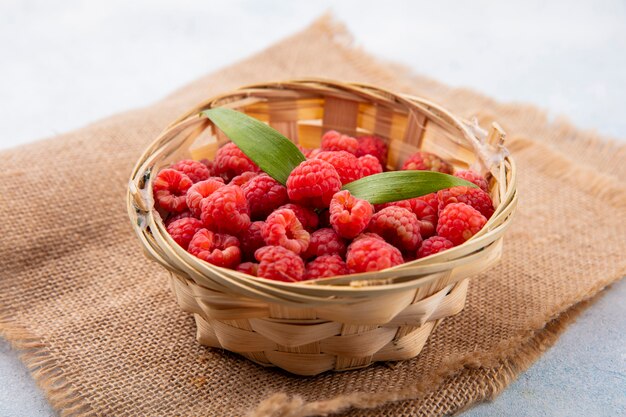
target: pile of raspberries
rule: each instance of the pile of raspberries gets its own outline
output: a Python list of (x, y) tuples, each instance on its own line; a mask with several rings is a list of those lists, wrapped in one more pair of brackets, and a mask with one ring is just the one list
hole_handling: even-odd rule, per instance
[(320, 148), (311, 150), (300, 148), (307, 159), (293, 170), (284, 186), (263, 172), (232, 141), (219, 148), (213, 161), (182, 160), (159, 172), (153, 183), (153, 193), (156, 205), (165, 220), (167, 231), (176, 243), (193, 255), (212, 264), (269, 279), (291, 282), (385, 269), (402, 263), (434, 254), (463, 243), (479, 231), (495, 211), (487, 190), (487, 179), (472, 171), (453, 171), (453, 167), (437, 155), (419, 151), (406, 159), (402, 170), (429, 170), (452, 174), (475, 184), (480, 188), (458, 186), (420, 197), (375, 206), (341, 189), (343, 185), (363, 177), (382, 172), (387, 160), (387, 144), (376, 136), (351, 137), (332, 130), (323, 134)]

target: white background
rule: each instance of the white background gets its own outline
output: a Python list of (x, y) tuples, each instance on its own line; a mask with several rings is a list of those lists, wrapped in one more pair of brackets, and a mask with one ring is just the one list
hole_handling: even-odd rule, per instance
[(1, 0), (0, 8), (0, 149), (67, 131), (116, 112), (149, 104), (191, 80), (242, 58), (301, 28), (326, 11), (331, 10), (339, 20), (345, 22), (360, 46), (381, 57), (405, 63), (417, 72), (453, 85), (471, 87), (504, 101), (525, 101), (549, 109), (552, 115), (564, 114), (581, 127), (596, 129), (604, 134), (626, 138), (626, 3), (622, 1), (522, 1), (508, 2), (470, 1), (304, 1), (165, 1), (161, 0), (53, 1)]

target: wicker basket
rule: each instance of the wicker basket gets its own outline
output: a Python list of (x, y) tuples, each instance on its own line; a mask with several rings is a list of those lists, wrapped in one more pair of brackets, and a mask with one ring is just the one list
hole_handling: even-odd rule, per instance
[[(429, 335), (444, 317), (459, 313), (464, 307), (469, 278), (494, 264), (501, 257), (503, 233), (507, 228), (516, 205), (515, 165), (503, 146), (504, 134), (495, 123), (487, 133), (476, 125), (459, 119), (440, 107), (422, 98), (392, 93), (372, 86), (317, 80), (300, 80), (249, 86), (211, 99), (199, 105), (168, 127), (141, 157), (132, 174), (128, 196), (128, 210), (132, 223), (148, 257), (158, 262), (171, 272), (171, 286), (182, 310), (194, 314), (197, 326), (197, 339), (201, 344), (236, 352), (261, 365), (279, 367), (295, 374), (314, 375), (329, 370), (348, 370), (367, 366), (376, 361), (394, 361), (412, 358), (419, 354)], [(297, 283), (286, 283), (258, 278), (209, 264), (194, 257), (174, 243), (166, 231), (151, 194), (153, 173), (182, 157), (211, 158), (227, 138), (205, 118), (198, 115), (201, 110), (219, 106), (233, 108), (266, 122), (292, 140), (306, 147), (318, 147), (323, 132), (332, 128), (351, 135), (374, 134), (389, 141), (389, 169), (398, 169), (409, 155), (420, 148), (438, 154), (459, 168), (472, 168), (488, 176), (496, 211), (482, 230), (466, 243), (438, 254), (374, 273), (365, 273)]]

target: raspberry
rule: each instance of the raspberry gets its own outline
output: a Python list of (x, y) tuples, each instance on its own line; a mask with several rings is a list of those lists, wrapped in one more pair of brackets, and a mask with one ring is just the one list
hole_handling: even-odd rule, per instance
[(462, 186), (458, 186), (438, 191), (437, 195), (439, 203), (439, 212), (450, 203), (464, 203), (471, 206), (477, 210), (488, 219), (490, 218), (494, 211), (493, 203), (489, 194), (479, 188), (466, 187)]
[(241, 254), (239, 246), (239, 242), (236, 237), (224, 234), (218, 234), (206, 229), (200, 229), (193, 237), (188, 246), (188, 252), (193, 255), (209, 263), (222, 267), (233, 268), (241, 262)]
[(261, 174), (249, 180), (242, 188), (250, 206), (250, 213), (252, 218), (264, 218), (277, 208), (288, 201), (287, 189), (281, 184), (266, 174)]
[(192, 213), (188, 210), (178, 213), (174, 214), (170, 214), (165, 222), (165, 226), (167, 227), (168, 226), (173, 222), (177, 220), (184, 219), (182, 218), (194, 217)]
[(441, 158), (431, 153), (419, 151), (409, 157), (404, 163), (402, 167), (403, 170), (423, 170), (440, 172), (448, 174), (452, 174), (452, 166)]
[(313, 159), (320, 153), (324, 151), (320, 148), (316, 148), (309, 151), (306, 156), (307, 159)]
[(172, 222), (166, 227), (167, 231), (176, 243), (177, 243), (186, 250), (195, 233), (203, 227), (202, 222), (194, 217), (186, 217)]
[(211, 230), (226, 233), (236, 234), (250, 226), (249, 207), (242, 189), (235, 185), (226, 185), (219, 188), (201, 201), (201, 219), (205, 226)]
[(227, 181), (229, 181), (235, 177), (247, 171), (258, 172), (260, 171), (257, 165), (246, 156), (234, 143), (230, 142), (220, 148), (217, 152), (214, 161), (214, 174), (222, 177)]
[(345, 190), (335, 194), (330, 204), (329, 213), (330, 211), (330, 222), (334, 230), (341, 236), (349, 239), (353, 238), (363, 231), (368, 226), (374, 210), (372, 205), (367, 200), (358, 199), (351, 195), (349, 191)]
[(370, 155), (375, 157), (378, 161), (382, 168), (387, 162), (387, 155), (388, 149), (386, 144), (383, 139), (376, 136), (370, 135), (363, 136), (357, 137), (358, 147), (356, 152), (356, 156), (361, 157), (366, 155)]
[(199, 161), (207, 167), (211, 173), (211, 175), (213, 175), (213, 171), (214, 165), (213, 161), (205, 158)]
[[(377, 211), (379, 211), (386, 207), (396, 206), (410, 210), (416, 215), (420, 228), (420, 234), (424, 239), (435, 234), (435, 228), (437, 223), (438, 203), (435, 193), (431, 193), (432, 197), (423, 198), (427, 196), (377, 205), (376, 206)], [(434, 200), (434, 207), (431, 200), (430, 199)]]
[(229, 183), (231, 185), (237, 185), (241, 187), (247, 183), (253, 178), (259, 175), (259, 172), (247, 171), (233, 178)]
[(318, 208), (327, 208), (333, 196), (342, 186), (339, 175), (333, 166), (328, 162), (318, 159), (311, 159), (303, 162), (293, 169), (287, 180), (287, 187), (289, 198), (294, 202), (307, 206)]
[(321, 139), (321, 149), (324, 151), (345, 151), (354, 154), (356, 153), (359, 145), (357, 139), (348, 135), (344, 135), (334, 130), (330, 130), (323, 135)]
[(346, 250), (346, 245), (344, 240), (331, 228), (322, 228), (312, 233), (310, 237), (310, 242), (308, 248), (302, 255), (305, 259), (327, 255), (338, 255), (341, 257), (345, 256)]
[(382, 209), (373, 216), (370, 222), (367, 230), (377, 234), (384, 238), (384, 240), (392, 244), (398, 248), (408, 252), (416, 250), (421, 243), (421, 238), (418, 220), (413, 212), (405, 208), (395, 206), (391, 206)]
[(380, 211), (385, 208), (394, 206), (397, 207), (401, 207), (406, 209), (412, 211), (412, 208), (410, 200), (398, 200), (400, 201), (391, 202), (380, 204), (375, 205), (375, 208), (376, 212)]
[(237, 271), (245, 273), (253, 276), (257, 276), (257, 273), (259, 265), (258, 263), (250, 262), (246, 262), (239, 264), (236, 268)]
[(293, 252), (281, 246), (266, 246), (259, 249), (255, 253), (256, 260), (260, 261), (257, 272), (257, 276), (279, 281), (292, 282), (301, 281), (304, 276), (305, 268), (303, 260)]
[(307, 231), (312, 232), (317, 229), (319, 222), (318, 216), (314, 211), (302, 206), (293, 203), (289, 203), (279, 207), (279, 209), (290, 209), (293, 211), (300, 222)]
[(186, 175), (191, 179), (193, 183), (208, 179), (211, 175), (211, 171), (207, 167), (207, 166), (197, 161), (186, 159), (188, 160), (182, 160), (176, 163), (169, 168), (174, 169)]
[(216, 190), (224, 186), (224, 184), (220, 177), (217, 181), (214, 176), (213, 178), (198, 182), (191, 187), (187, 192), (186, 199), (186, 203), (189, 209), (194, 216), (200, 218), (201, 214), (201, 204), (204, 198), (208, 197), (210, 195)]
[(242, 253), (245, 259), (254, 259), (254, 252), (259, 248), (265, 246), (265, 241), (262, 232), (266, 222), (260, 221), (256, 221), (251, 223), (249, 227), (241, 232), (238, 236)]
[(322, 255), (307, 264), (304, 279), (306, 280), (329, 277), (348, 274), (348, 269), (346, 264), (340, 256), (336, 255)]
[(433, 207), (430, 201), (425, 200), (421, 197), (410, 199), (411, 210), (416, 216), (420, 225), (420, 233), (423, 239), (427, 238), (434, 235), (438, 217), (438, 210)]
[(488, 193), (488, 183), (486, 179), (481, 175), (473, 171), (469, 170), (460, 170), (453, 175), (464, 180), (471, 182), (476, 185), (484, 191)]
[(423, 242), (417, 253), (418, 258), (422, 258), (451, 248), (455, 245), (449, 240), (443, 237), (439, 236), (433, 236), (423, 241)]
[(361, 177), (365, 177), (371, 175), (381, 173), (383, 172), (383, 168), (379, 162), (374, 156), (370, 155), (366, 155), (358, 158), (358, 160), (361, 166)]
[(308, 248), (310, 241), (310, 234), (304, 228), (292, 210), (286, 209), (281, 209), (273, 212), (265, 221), (265, 226), (262, 230), (263, 237), (267, 245), (277, 246), (281, 246), (297, 254), (304, 252)]
[(351, 243), (348, 249), (346, 263), (348, 268), (351, 273), (378, 271), (401, 264), (403, 260), (401, 253), (398, 249), (383, 240), (373, 237), (361, 237)]
[(461, 244), (477, 233), (485, 224), (488, 220), (481, 213), (469, 205), (462, 203), (451, 203), (446, 206), (440, 211), (437, 229), (438, 235), (447, 239), (455, 245)]
[(322, 151), (314, 158), (323, 160), (331, 164), (335, 169), (339, 175), (342, 185), (346, 184), (361, 178), (361, 166), (356, 156), (345, 151)]
[(439, 199), (438, 201), (437, 193), (431, 193), (426, 195), (418, 197), (418, 199), (423, 201), (433, 208), (433, 210), (437, 213), (439, 209)]
[(384, 239), (379, 235), (375, 233), (369, 232), (365, 232), (358, 235), (358, 236), (353, 239), (352, 243), (364, 238), (371, 238), (380, 240), (384, 242)]
[(189, 177), (179, 171), (171, 169), (163, 169), (156, 177), (153, 184), (153, 195), (158, 205), (163, 209), (172, 212), (182, 212), (187, 208), (186, 199), (186, 193), (193, 183)]

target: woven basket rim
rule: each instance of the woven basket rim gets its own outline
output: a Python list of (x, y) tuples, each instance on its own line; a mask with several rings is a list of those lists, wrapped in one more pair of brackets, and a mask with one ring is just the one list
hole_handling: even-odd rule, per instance
[[(510, 219), (517, 204), (516, 181), (516, 168), (514, 160), (508, 153), (504, 153), (499, 165), (504, 166), (509, 173), (506, 191), (494, 213), (479, 233), (464, 243), (442, 252), (380, 271), (362, 273), (298, 282), (285, 282), (269, 280), (244, 274), (238, 271), (213, 265), (199, 259), (188, 253), (177, 245), (166, 232), (163, 222), (156, 219), (149, 204), (145, 206), (154, 238), (159, 247), (170, 255), (174, 255), (187, 266), (197, 267), (195, 269), (209, 269), (215, 274), (237, 286), (236, 279), (245, 280), (259, 290), (268, 291), (279, 296), (284, 293), (298, 293), (302, 296), (314, 292), (319, 297), (334, 297), (341, 294), (366, 296), (418, 286), (437, 278), (434, 274), (405, 281), (362, 286), (354, 286), (349, 283), (372, 281), (382, 281), (386, 275), (401, 276), (411, 276), (416, 268), (430, 266), (436, 264), (451, 265), (438, 272), (443, 272), (453, 266), (454, 258), (465, 252), (472, 252), (477, 246), (482, 250), (496, 244), (501, 235), (510, 225)], [(197, 109), (202, 107), (211, 106), (221, 100), (244, 93), (250, 89), (276, 88), (288, 90), (290, 86), (297, 85), (314, 89), (316, 85), (329, 86), (343, 90), (354, 90), (367, 96), (371, 90), (394, 98), (403, 106), (416, 105), (425, 106), (428, 110), (437, 112), (453, 121), (456, 128), (473, 144), (477, 153), (484, 144), (472, 130), (479, 127), (456, 116), (444, 108), (426, 99), (412, 95), (394, 93), (376, 86), (360, 83), (344, 83), (340, 81), (316, 78), (306, 78), (297, 80), (279, 81), (251, 84), (232, 91), (215, 96), (199, 104), (172, 123), (150, 144), (133, 169), (127, 195), (127, 203), (130, 219), (137, 218), (138, 175), (154, 148), (167, 133), (178, 129), (183, 130), (197, 123), (208, 123), (207, 119), (201, 118)], [(159, 254), (150, 249), (149, 242), (140, 236), (144, 248), (153, 258), (162, 258)], [(179, 269), (162, 259), (156, 260), (175, 274)], [(145, 184), (151, 199), (151, 187), (152, 175)], [(137, 234), (141, 235), (138, 224), (133, 223)]]

